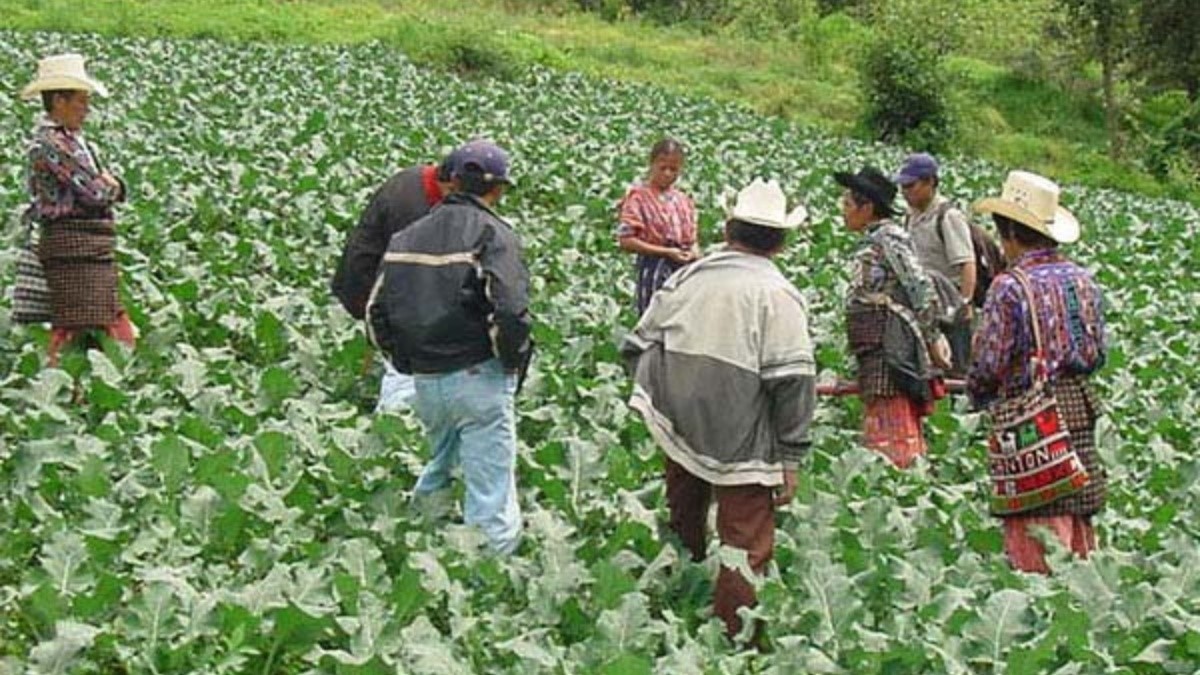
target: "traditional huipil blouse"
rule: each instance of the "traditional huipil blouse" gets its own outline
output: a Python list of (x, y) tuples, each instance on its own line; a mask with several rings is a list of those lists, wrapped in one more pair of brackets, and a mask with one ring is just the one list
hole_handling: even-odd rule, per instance
[[(681, 249), (691, 249), (697, 241), (696, 212), (691, 198), (675, 187), (660, 192), (642, 181), (630, 187), (620, 204), (617, 238), (632, 237), (653, 245)], [(636, 263), (637, 277), (636, 301), (639, 315), (644, 312), (653, 294), (680, 265), (667, 258), (638, 254)]]
[(902, 394), (888, 373), (883, 350), (883, 334), (891, 310), (883, 302), (886, 298), (910, 310), (924, 341), (929, 343), (938, 336), (936, 316), (937, 309), (934, 291), (915, 254), (909, 234), (891, 219), (884, 219), (870, 225), (858, 242), (851, 261), (851, 276), (845, 302), (849, 347), (858, 360), (858, 379), (861, 395), (866, 399), (896, 396)]
[[(1100, 368), (1105, 361), (1106, 342), (1102, 294), (1087, 270), (1069, 261), (1054, 249), (1027, 252), (1013, 264), (1027, 271), (1033, 295), (1037, 300), (1036, 310), (1043, 339), (1050, 379), (1062, 376), (1086, 376)], [(1028, 389), (1032, 382), (1031, 359), (1034, 349), (1029, 305), (1019, 284), (1010, 275), (1001, 275), (992, 285), (982, 312), (982, 318), (974, 339), (973, 360), (968, 377), (969, 393), (976, 406), (983, 407), (999, 397), (1009, 397)]]
[(27, 152), (28, 164), (27, 185), (31, 196), (30, 210), (34, 220), (41, 224), (39, 252), (49, 286), (54, 328), (78, 328), (108, 326), (116, 320), (120, 310), (117, 294), (117, 270), (115, 260), (115, 234), (112, 206), (124, 198), (124, 188), (101, 179), (102, 172), (96, 158), (81, 132), (69, 130), (47, 117), (37, 124)]

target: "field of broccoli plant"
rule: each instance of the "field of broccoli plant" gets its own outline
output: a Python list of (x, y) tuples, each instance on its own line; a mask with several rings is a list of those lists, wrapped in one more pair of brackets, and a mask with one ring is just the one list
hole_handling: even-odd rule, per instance
[[(756, 175), (776, 177), (816, 215), (779, 262), (810, 300), (823, 377), (848, 372), (838, 309), (852, 240), (840, 227), (831, 170), (871, 162), (892, 168), (903, 151), (831, 139), (733, 107), (668, 95), (657, 90), (533, 70), (514, 81), (472, 80), (421, 70), (380, 46), (304, 48), (0, 32), (0, 70), (10, 93), (29, 79), (38, 56), (67, 49), (83, 51), (114, 96), (97, 102), (87, 133), (132, 190), (119, 227), (124, 296), (143, 335), (136, 352), (93, 352), (44, 369), (45, 328), (0, 327), (0, 673), (984, 673), (1194, 673), (1200, 663), (1200, 493), (1197, 318), (1200, 211), (1183, 204), (1069, 187), (1069, 203), (1085, 224), (1085, 238), (1069, 252), (1094, 270), (1107, 291), (1113, 350), (1098, 383), (1109, 405), (1099, 439), (1113, 479), (1109, 509), (1099, 522), (1103, 551), (1083, 563), (1056, 553), (1054, 577), (1014, 575), (1004, 564), (998, 527), (985, 511), (982, 434), (978, 418), (951, 404), (930, 419), (931, 460), (900, 474), (853, 442), (860, 409), (853, 400), (824, 401), (798, 497), (780, 512), (776, 566), (760, 593), (774, 652), (732, 651), (708, 611), (713, 563), (692, 564), (658, 537), (664, 509), (658, 452), (624, 404), (629, 385), (617, 363), (615, 342), (631, 323), (631, 263), (611, 243), (613, 205), (660, 133), (678, 135), (691, 149), (685, 184), (702, 208), (705, 244), (719, 240), (715, 195)], [(341, 245), (370, 192), (390, 173), (480, 134), (510, 147), (520, 183), (501, 206), (527, 243), (540, 350), (520, 403), (520, 482), (528, 536), (519, 556), (504, 561), (479, 555), (477, 534), (460, 526), (428, 529), (408, 509), (407, 496), (426, 451), (411, 414), (372, 415), (378, 372), (363, 377), (364, 333), (329, 297), (326, 286)], [(38, 106), (0, 96), (0, 203), (10, 241), (24, 199), (22, 151)], [(953, 159), (945, 185), (964, 202), (999, 187), (1005, 168)], [(11, 279), (12, 247), (4, 247), (3, 279)], [(77, 382), (88, 404), (69, 402)]]

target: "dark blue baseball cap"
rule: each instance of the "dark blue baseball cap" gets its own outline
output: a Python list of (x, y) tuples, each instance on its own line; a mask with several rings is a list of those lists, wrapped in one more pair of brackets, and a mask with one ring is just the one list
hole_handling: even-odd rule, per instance
[(893, 179), (898, 185), (907, 186), (919, 180), (937, 177), (939, 166), (935, 158), (927, 153), (915, 153), (907, 156), (900, 170)]
[(460, 147), (452, 153), (453, 168), (452, 175), (460, 177), (466, 174), (474, 174), (487, 183), (505, 183), (509, 184), (513, 182), (509, 174), (509, 155), (504, 149), (490, 141), (481, 139), (472, 141)]

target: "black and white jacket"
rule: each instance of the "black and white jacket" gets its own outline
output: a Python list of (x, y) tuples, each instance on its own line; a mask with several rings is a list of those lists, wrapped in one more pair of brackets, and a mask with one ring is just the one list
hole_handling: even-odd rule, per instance
[(728, 249), (711, 255), (675, 273), (653, 298), (634, 331), (625, 338), (621, 351), (635, 372), (635, 383), (630, 406), (644, 417), (649, 430), (666, 455), (696, 476), (716, 485), (780, 485), (783, 469), (794, 469), (810, 447), (808, 432), (815, 406), (815, 366), (804, 299), (769, 259)]
[(521, 258), (520, 243), (511, 227), (478, 198), (463, 194), (448, 195), (440, 206), (392, 238), (380, 266), (380, 271), (367, 306), (368, 333), (373, 343), (389, 356), (394, 367), (402, 373), (440, 373), (458, 370), (497, 357), (508, 371), (523, 369), (530, 354), (529, 275)]

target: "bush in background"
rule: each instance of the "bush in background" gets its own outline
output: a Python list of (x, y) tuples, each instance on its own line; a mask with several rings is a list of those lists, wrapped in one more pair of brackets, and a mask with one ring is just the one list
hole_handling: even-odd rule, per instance
[(863, 121), (877, 139), (932, 151), (944, 150), (955, 135), (955, 119), (950, 103), (951, 77), (944, 63), (959, 40), (961, 33), (961, 15), (915, 0), (902, 0), (875, 5), (873, 20), (876, 34), (859, 61), (859, 70), (866, 104)]

